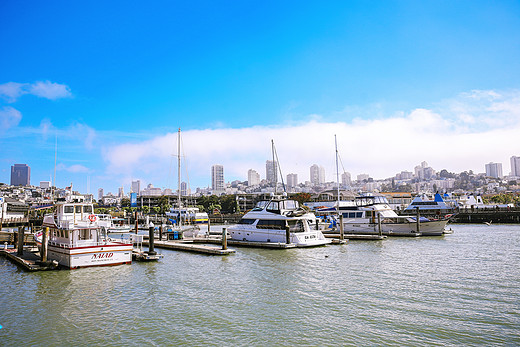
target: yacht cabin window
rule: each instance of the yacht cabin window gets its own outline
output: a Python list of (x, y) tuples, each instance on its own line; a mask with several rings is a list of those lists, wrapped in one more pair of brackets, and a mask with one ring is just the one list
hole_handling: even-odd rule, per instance
[(69, 205), (65, 205), (67, 206), (64, 206), (64, 213), (73, 213), (74, 211), (74, 206)]
[(279, 201), (271, 201), (267, 208), (266, 207), (266, 211), (274, 213), (280, 213)]
[(90, 214), (94, 211), (92, 211), (92, 206), (90, 205), (86, 205), (84, 206), (83, 207), (83, 212), (86, 213)]
[(75, 212), (79, 214), (80, 214), (82, 210), (81, 206), (75, 206)]

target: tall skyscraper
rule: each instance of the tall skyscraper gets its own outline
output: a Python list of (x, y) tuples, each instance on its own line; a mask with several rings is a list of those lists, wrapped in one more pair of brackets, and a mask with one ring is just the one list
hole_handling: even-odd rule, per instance
[(325, 181), (325, 171), (323, 167), (316, 164), (315, 164), (310, 167), (310, 181), (312, 185), (317, 186), (324, 183)]
[(101, 203), (104, 195), (104, 191), (103, 188), (99, 188), (98, 191), (98, 204), (100, 201)]
[(298, 175), (296, 174), (292, 174), (292, 173), (287, 175), (287, 187), (290, 189), (295, 188), (298, 184)]
[(277, 182), (277, 180), (278, 166), (276, 161), (267, 160), (266, 163), (266, 178), (269, 183), (274, 184), (274, 182)]
[(248, 186), (252, 186), (257, 185), (260, 183), (260, 177), (259, 173), (252, 169), (251, 169), (249, 170), (248, 171)]
[(123, 198), (124, 196), (124, 188), (122, 187), (120, 187), (118, 192), (118, 196), (119, 198)]
[(343, 186), (350, 186), (351, 184), (351, 174), (347, 172), (344, 172), (341, 176), (342, 187)]
[(217, 164), (212, 166), (212, 188), (213, 190), (222, 191), (224, 190), (224, 169), (222, 165)]
[(511, 165), (511, 175), (513, 176), (520, 177), (520, 157), (514, 156), (513, 155), (510, 159)]
[(491, 163), (485, 165), (486, 175), (486, 176), (495, 178), (499, 178), (503, 177), (502, 170), (502, 165), (501, 163), (497, 163), (489, 162)]
[(30, 184), (30, 167), (26, 164), (14, 164), (11, 168), (11, 185), (16, 186), (22, 185), (23, 186), (29, 186)]
[(186, 182), (181, 182), (180, 188), (181, 190), (181, 196), (187, 196), (188, 194), (188, 186)]
[(137, 181), (132, 181), (131, 186), (131, 192), (136, 193), (139, 197), (140, 193), (140, 187), (141, 181), (139, 180), (135, 180)]

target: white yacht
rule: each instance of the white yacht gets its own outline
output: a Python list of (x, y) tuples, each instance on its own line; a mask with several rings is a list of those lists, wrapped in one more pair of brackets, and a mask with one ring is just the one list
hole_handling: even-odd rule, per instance
[(343, 216), (343, 225), (345, 233), (358, 234), (379, 234), (379, 219), (381, 226), (381, 234), (391, 236), (438, 236), (443, 235), (445, 227), (449, 220), (448, 218), (438, 219), (433, 219), (420, 217), (418, 224), (416, 216), (400, 216), (395, 213), (384, 196), (363, 195), (358, 197), (353, 201), (343, 202), (339, 205), (339, 211)]
[[(107, 265), (130, 264), (132, 259), (132, 242), (127, 240), (115, 241), (108, 238), (103, 224), (94, 213), (93, 205), (89, 203), (74, 203), (60, 202), (55, 205), (57, 211), (44, 217), (43, 227), (49, 227), (47, 250), (47, 260), (56, 260), (61, 266), (72, 269), (83, 267)], [(35, 233), (35, 240), (41, 250), (43, 232)]]
[(255, 242), (287, 243), (287, 227), (289, 232), (289, 241), (299, 247), (319, 246), (331, 243), (331, 239), (326, 239), (320, 230), (315, 230), (316, 220), (315, 215), (300, 207), (298, 202), (294, 200), (288, 200), (280, 196), (274, 196), (269, 200), (259, 201), (255, 208), (245, 214), (238, 224), (227, 228), (232, 240)]

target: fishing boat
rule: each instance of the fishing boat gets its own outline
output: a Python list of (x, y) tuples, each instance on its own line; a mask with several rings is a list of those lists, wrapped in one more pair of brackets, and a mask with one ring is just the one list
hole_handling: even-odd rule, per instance
[[(419, 221), (417, 221), (417, 216), (399, 216), (390, 206), (387, 197), (367, 194), (356, 197), (354, 201), (342, 201), (332, 210), (337, 211), (343, 216), (343, 227), (346, 234), (380, 234), (391, 236), (442, 236), (449, 220), (449, 216), (437, 219), (431, 218), (419, 217)], [(326, 212), (322, 210), (321, 213)]]
[(232, 240), (252, 242), (287, 243), (287, 229), (289, 233), (289, 242), (294, 244), (298, 247), (304, 247), (321, 246), (331, 243), (331, 239), (326, 239), (321, 231), (315, 229), (316, 221), (315, 215), (301, 207), (297, 201), (287, 199), (282, 196), (277, 196), (273, 195), (271, 199), (259, 201), (255, 208), (245, 214), (238, 224), (227, 228)]
[[(49, 228), (47, 248), (47, 258), (58, 262), (60, 266), (71, 269), (83, 267), (126, 264), (131, 264), (133, 244), (128, 240), (112, 240), (107, 237), (106, 230), (100, 223), (99, 218), (94, 213), (93, 205), (89, 203), (58, 202), (55, 206), (56, 210), (53, 214), (49, 214), (44, 217), (43, 226)], [(33, 236), (41, 251), (43, 235), (43, 230)]]

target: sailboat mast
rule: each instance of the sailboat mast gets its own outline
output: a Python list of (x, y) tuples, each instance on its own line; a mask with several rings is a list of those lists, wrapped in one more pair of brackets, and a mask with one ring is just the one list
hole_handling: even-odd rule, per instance
[(276, 164), (275, 157), (274, 141), (272, 138), (272, 154), (273, 158), (272, 165), (272, 169), (274, 173), (274, 187), (275, 185), (274, 192), (275, 196), (277, 193), (277, 172), (275, 162)]
[(339, 175), (338, 157), (337, 138), (335, 134), (335, 142), (336, 160), (336, 166), (337, 184), (337, 211), (339, 215), (340, 194), (340, 190)]
[(180, 228), (182, 224), (181, 217), (181, 157), (180, 150), (181, 142), (180, 137), (181, 133), (181, 129), (179, 126), (178, 133), (178, 200), (179, 218), (178, 222), (179, 228)]

